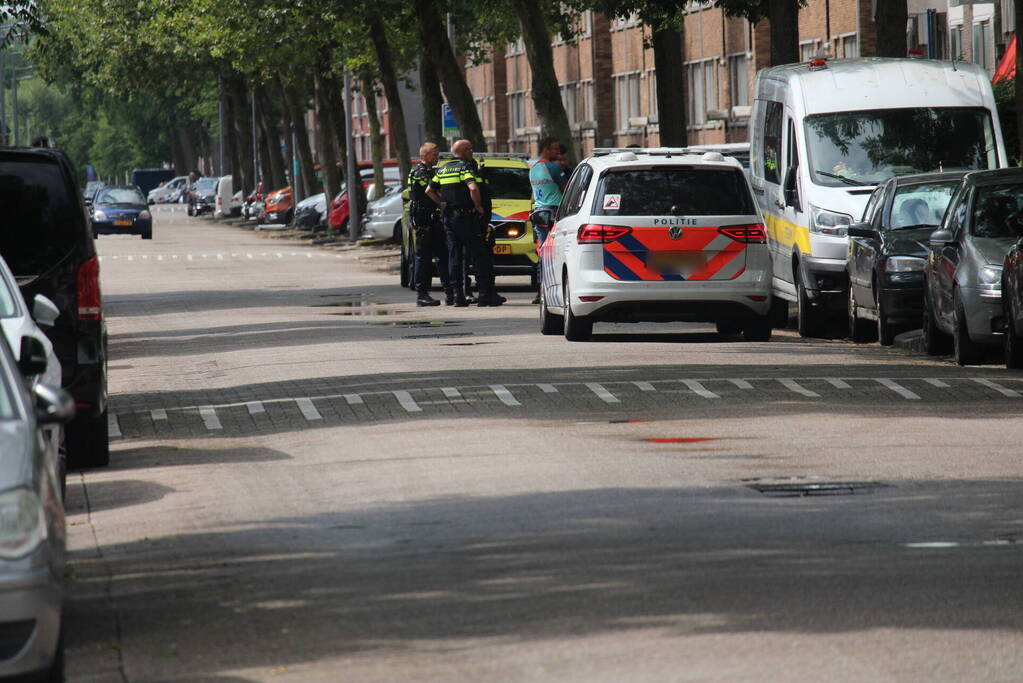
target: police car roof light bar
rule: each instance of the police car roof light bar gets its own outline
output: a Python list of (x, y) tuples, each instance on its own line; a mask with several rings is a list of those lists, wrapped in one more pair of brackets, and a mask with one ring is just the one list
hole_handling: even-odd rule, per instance
[[(473, 152), (473, 158), (503, 158), (528, 160), (530, 158), (528, 154), (520, 153), (502, 153), (480, 152)], [(445, 152), (441, 152), (440, 155), (443, 158), (454, 158), (450, 151)]]
[(609, 148), (595, 148), (591, 151), (593, 156), (604, 156), (612, 154), (625, 153), (643, 154), (653, 156), (664, 156), (668, 157), (673, 156), (691, 154), (695, 153), (695, 149), (687, 147), (677, 147), (673, 148), (667, 147), (640, 148), (634, 147), (611, 147)]

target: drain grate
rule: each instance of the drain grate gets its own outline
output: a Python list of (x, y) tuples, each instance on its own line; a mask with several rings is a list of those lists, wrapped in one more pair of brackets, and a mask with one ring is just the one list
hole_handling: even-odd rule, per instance
[(879, 489), (891, 487), (891, 485), (878, 482), (793, 482), (791, 483), (763, 483), (749, 484), (748, 487), (760, 493), (770, 497), (800, 497), (854, 495), (873, 492)]

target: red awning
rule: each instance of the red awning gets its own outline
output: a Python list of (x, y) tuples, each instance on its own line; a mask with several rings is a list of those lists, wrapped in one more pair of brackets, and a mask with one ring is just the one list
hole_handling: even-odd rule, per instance
[(1012, 78), (1015, 76), (1016, 66), (1016, 35), (1014, 34), (1011, 39), (1009, 44), (995, 71), (992, 82), (997, 82), (1003, 79)]

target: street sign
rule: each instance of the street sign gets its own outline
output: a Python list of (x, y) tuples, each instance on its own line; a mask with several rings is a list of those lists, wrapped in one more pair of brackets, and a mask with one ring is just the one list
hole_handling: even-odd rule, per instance
[(460, 133), (453, 112), (448, 104), (444, 103), (442, 106), (442, 127), (444, 138), (454, 138), (459, 137)]

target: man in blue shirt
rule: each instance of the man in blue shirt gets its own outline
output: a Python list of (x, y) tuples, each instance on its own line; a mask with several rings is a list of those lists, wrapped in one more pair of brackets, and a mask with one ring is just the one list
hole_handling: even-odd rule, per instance
[[(539, 158), (530, 171), (530, 181), (532, 189), (534, 210), (546, 208), (555, 210), (561, 202), (563, 192), (568, 180), (568, 175), (563, 165), (559, 163), (561, 152), (561, 144), (556, 138), (546, 137), (539, 142)], [(547, 226), (540, 226), (534, 223), (533, 230), (537, 245), (537, 254), (545, 241), (549, 230)], [(533, 301), (534, 305), (539, 303), (539, 295)]]

